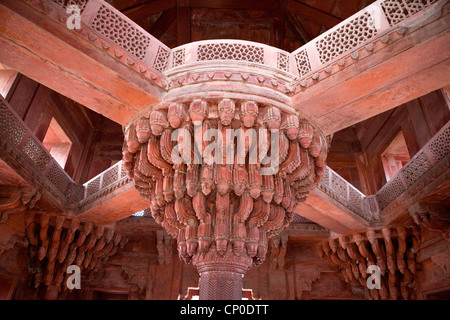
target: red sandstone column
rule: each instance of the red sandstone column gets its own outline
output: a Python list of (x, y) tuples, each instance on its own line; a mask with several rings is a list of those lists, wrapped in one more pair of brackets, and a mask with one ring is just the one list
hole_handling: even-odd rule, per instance
[(200, 273), (199, 290), (200, 291), (199, 296), (200, 300), (242, 300), (243, 278), (244, 274), (236, 272), (216, 270), (217, 271), (207, 271)]
[(248, 254), (244, 253), (237, 254), (233, 252), (230, 242), (225, 253), (220, 253), (216, 250), (216, 246), (213, 244), (208, 252), (200, 253), (195, 254), (193, 258), (193, 265), (196, 266), (200, 276), (199, 285), (199, 296), (200, 300), (242, 300), (243, 278), (247, 270), (251, 267), (253, 260)]

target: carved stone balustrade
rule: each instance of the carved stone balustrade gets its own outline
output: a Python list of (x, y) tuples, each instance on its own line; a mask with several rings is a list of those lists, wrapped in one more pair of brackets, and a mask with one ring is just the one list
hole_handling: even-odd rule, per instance
[(180, 98), (180, 102), (163, 103), (150, 108), (127, 125), (123, 150), (123, 167), (134, 180), (136, 189), (150, 202), (152, 216), (177, 241), (179, 258), (197, 267), (200, 277), (200, 299), (241, 299), (242, 289), (242, 278), (251, 265), (259, 265), (265, 261), (268, 248), (268, 240), (286, 228), (293, 219), (295, 206), (306, 198), (324, 173), (328, 141), (315, 126), (287, 106), (282, 109), (264, 103), (226, 98), (212, 99), (194, 99), (187, 103)]
[[(398, 28), (398, 32), (405, 34), (405, 27), (421, 18), (420, 13), (426, 13), (445, 2), (436, 0), (414, 0), (406, 2), (401, 0), (378, 0), (291, 53), (259, 43), (235, 40), (212, 40), (195, 42), (170, 49), (135, 23), (122, 13), (103, 0), (27, 0), (28, 3), (55, 19), (65, 24), (68, 16), (67, 9), (70, 5), (77, 5), (80, 9), (81, 22), (82, 26), (80, 35), (104, 50), (117, 60), (139, 71), (158, 86), (171, 88), (170, 79), (163, 76), (166, 71), (178, 69), (183, 66), (201, 64), (207, 61), (241, 61), (275, 69), (299, 79), (292, 78), (287, 89), (303, 87), (318, 79), (318, 74), (337, 63), (342, 67), (346, 62), (346, 57), (351, 55), (353, 61), (358, 59), (358, 50), (365, 46), (367, 51), (374, 50), (372, 41), (377, 37), (386, 36), (388, 32)], [(248, 73), (244, 78), (252, 77)], [(388, 35), (384, 42), (390, 40)], [(261, 83), (266, 82), (260, 79)]]
[(4, 98), (0, 96), (0, 157), (30, 185), (33, 189), (51, 201), (56, 207), (62, 211), (72, 210), (78, 206), (78, 202), (83, 198), (83, 186), (76, 183), (71, 178), (51, 155), (32, 131), (28, 127)]

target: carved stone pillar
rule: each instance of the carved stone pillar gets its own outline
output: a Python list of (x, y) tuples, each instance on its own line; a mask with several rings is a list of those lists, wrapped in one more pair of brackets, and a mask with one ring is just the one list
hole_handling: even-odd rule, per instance
[(448, 241), (450, 241), (450, 206), (446, 204), (424, 203), (417, 203), (412, 206), (408, 209), (411, 216), (413, 218), (417, 225), (422, 225), (426, 228), (430, 230), (440, 232), (444, 238)]
[[(125, 128), (125, 141), (123, 151), (124, 167), (134, 179), (136, 188), (150, 203), (152, 217), (176, 240), (180, 259), (195, 266), (200, 274), (200, 299), (242, 299), (242, 279), (248, 269), (265, 261), (270, 238), (279, 235), (292, 221), (296, 205), (305, 200), (309, 192), (321, 178), (328, 149), (328, 142), (319, 129), (287, 105), (282, 108), (258, 101), (224, 97), (207, 99), (179, 97), (179, 101), (163, 102), (144, 111)], [(159, 241), (158, 251), (162, 251), (162, 241)], [(283, 253), (279, 264), (283, 264)], [(286, 249), (283, 244), (279, 251)]]
[(242, 300), (243, 278), (246, 272), (251, 266), (253, 262), (251, 257), (246, 254), (239, 255), (235, 255), (232, 250), (232, 246), (228, 245), (227, 251), (222, 255), (217, 251), (214, 244), (206, 254), (198, 253), (193, 256), (193, 265), (197, 267), (200, 277), (199, 287), (201, 300)]
[(218, 269), (214, 271), (207, 271), (199, 272), (200, 276), (199, 285), (200, 294), (199, 299), (202, 300), (242, 300), (243, 278), (244, 274), (242, 273)]

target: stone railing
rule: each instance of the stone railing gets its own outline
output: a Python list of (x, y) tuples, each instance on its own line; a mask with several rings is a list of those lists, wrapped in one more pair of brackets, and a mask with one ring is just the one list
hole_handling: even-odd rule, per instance
[[(172, 49), (167, 47), (112, 6), (102, 0), (43, 0), (50, 8), (43, 9), (47, 14), (65, 24), (69, 15), (66, 11), (69, 5), (77, 5), (81, 10), (82, 30), (74, 31), (119, 61), (133, 68), (161, 86), (167, 88), (168, 82), (165, 76), (168, 70), (191, 64), (214, 61), (240, 61), (249, 65), (263, 66), (291, 74), (299, 79), (310, 77), (322, 69), (363, 47), (367, 46), (373, 39), (381, 37), (392, 29), (406, 26), (420, 18), (433, 7), (446, 2), (437, 0), (378, 0), (303, 46), (291, 53), (269, 46), (252, 42), (235, 40), (211, 40), (192, 43)], [(370, 221), (378, 219), (380, 211), (418, 179), (426, 168), (434, 163), (429, 154), (431, 149), (418, 153), (403, 170), (376, 194), (366, 197), (328, 167), (319, 188), (333, 197), (359, 215)], [(56, 188), (51, 192), (61, 198), (62, 203), (67, 203), (65, 196), (67, 189), (78, 189), (70, 179), (32, 135), (28, 135), (29, 129), (9, 131), (9, 125), (2, 125), (2, 134), (19, 144), (15, 148), (21, 147), (34, 152), (27, 155), (28, 159), (44, 173)], [(120, 164), (117, 164), (84, 185), (84, 196), (79, 205), (83, 206), (108, 193), (127, 179)], [(10, 117), (2, 114), (2, 121), (13, 121), (17, 116)], [(413, 170), (420, 161), (425, 161), (425, 165)]]
[(112, 192), (119, 187), (132, 182), (132, 179), (127, 178), (127, 173), (123, 167), (123, 161), (120, 161), (115, 164), (90, 180), (83, 184), (84, 191), (84, 195), (83, 199), (79, 203), (79, 207), (82, 208), (87, 205), (100, 198)]
[(413, 156), (408, 163), (383, 186), (375, 195), (377, 202), (380, 211), (384, 209), (399, 196), (415, 187), (428, 173), (439, 165), (441, 161), (447, 161), (447, 164), (443, 166), (448, 168), (450, 148), (450, 120), (446, 125), (439, 130), (430, 141)]
[(442, 161), (448, 161), (450, 150), (450, 122), (448, 122), (423, 148), (419, 150), (401, 170), (395, 175), (374, 195), (366, 196), (331, 169), (327, 167), (318, 188), (368, 221), (379, 220), (382, 211), (392, 202), (401, 195), (416, 187), (426, 175)]
[(438, 0), (413, 0), (409, 1), (399, 0), (378, 0), (340, 23), (326, 32), (296, 50), (290, 55), (290, 59), (294, 62), (294, 68), (289, 71), (301, 78), (309, 74), (314, 73), (331, 63), (367, 44), (372, 38), (382, 35), (394, 27), (400, 27), (407, 23), (409, 18), (418, 13), (425, 10), (432, 5), (438, 2)]
[(187, 65), (191, 65), (195, 63), (200, 64), (206, 61), (238, 61), (246, 62), (250, 64), (263, 65), (286, 72), (290, 72), (291, 66), (290, 53), (267, 45), (248, 41), (236, 40), (208, 40), (195, 42), (174, 48), (170, 60), (170, 64), (171, 68)]
[(41, 193), (52, 198), (55, 205), (61, 209), (65, 209), (73, 202), (82, 198), (81, 192), (83, 188), (74, 182), (71, 178), (49, 153), (39, 140), (27, 126), (4, 98), (0, 96), (0, 144), (2, 159), (25, 179), (29, 183)]
[[(73, 203), (77, 203), (80, 209), (99, 198), (111, 193), (120, 187), (133, 181), (128, 178), (121, 161), (109, 168), (81, 186), (75, 183), (60, 166), (12, 108), (4, 98), (0, 97), (0, 144), (3, 160), (20, 174), (28, 182), (40, 192), (52, 196), (57, 206), (64, 210)], [(399, 172), (374, 195), (366, 196), (331, 169), (327, 167), (318, 188), (369, 222), (380, 219), (380, 214), (391, 202), (414, 186), (435, 166), (449, 157), (450, 149), (450, 121), (399, 171)]]
[(368, 204), (374, 200), (370, 199), (351, 184), (330, 168), (326, 167), (324, 174), (321, 181), (317, 186), (321, 190), (354, 212), (367, 221), (377, 220), (379, 219), (378, 212), (379, 214), (378, 206), (374, 209), (370, 210), (370, 205)]
[(134, 69), (161, 87), (165, 87), (167, 83), (162, 73), (169, 67), (169, 58), (172, 50), (150, 34), (108, 3), (102, 0), (45, 0), (48, 4), (49, 8), (43, 10), (46, 14), (64, 24), (66, 24), (69, 17), (76, 12), (71, 10), (70, 6), (76, 6), (80, 9), (81, 25), (81, 29), (75, 29), (73, 30), (90, 42), (101, 49), (120, 62)]
[[(251, 65), (262, 65), (286, 72), (301, 79), (327, 67), (330, 63), (334, 62), (364, 46), (371, 42), (375, 37), (379, 37), (393, 29), (407, 25), (411, 21), (415, 20), (420, 12), (425, 13), (431, 6), (439, 4), (440, 0), (378, 0), (291, 53), (266, 45), (247, 41), (235, 40), (212, 40), (196, 42), (170, 49), (115, 8), (102, 0), (47, 0), (67, 16), (66, 10), (69, 5), (77, 5), (81, 10), (82, 29), (81, 34), (116, 58), (150, 77), (154, 81), (163, 86), (166, 82), (161, 74), (168, 70), (185, 65), (207, 61), (238, 61), (245, 62)], [(59, 20), (66, 22), (60, 15)]]

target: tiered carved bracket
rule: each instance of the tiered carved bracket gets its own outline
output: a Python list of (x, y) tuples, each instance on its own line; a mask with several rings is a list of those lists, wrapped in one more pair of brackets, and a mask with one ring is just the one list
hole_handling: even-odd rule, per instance
[(81, 222), (79, 220), (68, 217), (43, 214), (37, 214), (31, 211), (25, 217), (26, 236), (30, 244), (29, 249), (29, 266), (34, 276), (34, 286), (47, 285), (47, 291), (58, 292), (67, 290), (66, 281), (71, 274), (66, 271), (71, 264), (79, 267), (81, 271), (98, 271), (104, 261), (115, 254), (119, 248), (123, 248), (127, 242), (127, 238), (111, 229), (100, 226), (95, 226), (91, 223)]
[[(321, 247), (330, 264), (338, 267), (344, 280), (351, 285), (360, 285), (365, 288), (368, 299), (415, 299), (415, 291), (416, 257), (420, 249), (420, 230), (417, 226), (405, 227), (401, 226), (396, 228), (390, 227), (379, 229), (370, 229), (366, 231), (349, 235), (334, 237), (322, 242)], [(379, 266), (381, 277), (380, 289), (368, 289), (367, 280), (371, 275), (368, 271), (368, 267), (374, 265)]]
[(172, 261), (172, 242), (173, 238), (163, 230), (158, 230), (156, 231), (157, 237), (157, 243), (158, 259), (158, 263), (161, 265), (170, 265)]
[(449, 205), (445, 204), (417, 203), (409, 208), (409, 212), (412, 218), (413, 218), (417, 225), (422, 225), (426, 228), (432, 231), (436, 231), (441, 233), (443, 237), (448, 241), (450, 241), (450, 222)]
[[(325, 162), (328, 149), (328, 142), (318, 129), (304, 119), (299, 118), (294, 112), (288, 112), (269, 105), (260, 105), (253, 101), (236, 101), (229, 99), (214, 101), (195, 99), (188, 105), (177, 103), (157, 106), (130, 123), (126, 130), (126, 139), (123, 151), (123, 166), (134, 179), (136, 189), (140, 191), (142, 197), (149, 199), (153, 218), (164, 227), (167, 232), (177, 239), (179, 257), (188, 263), (192, 262), (201, 274), (220, 271), (243, 274), (253, 264), (258, 265), (265, 261), (268, 248), (268, 239), (278, 234), (292, 221), (296, 205), (305, 200), (309, 192), (321, 178), (326, 166)], [(269, 173), (269, 167), (278, 161), (279, 169)], [(172, 154), (173, 150), (177, 150), (178, 164)], [(273, 147), (278, 143), (278, 151)], [(251, 157), (257, 153), (256, 159)]]
[(13, 214), (26, 212), (28, 209), (32, 209), (41, 196), (34, 188), (30, 187), (16, 187), (10, 186), (0, 185), (0, 222), (6, 222), (8, 219), (8, 215)]

